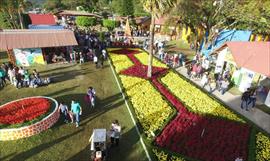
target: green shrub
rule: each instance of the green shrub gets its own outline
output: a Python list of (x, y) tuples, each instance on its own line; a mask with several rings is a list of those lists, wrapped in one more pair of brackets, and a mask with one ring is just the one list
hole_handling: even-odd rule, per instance
[(75, 21), (77, 25), (81, 27), (84, 27), (89, 28), (87, 27), (95, 26), (96, 24), (96, 18), (92, 17), (79, 16), (75, 19), (77, 20)]
[(115, 28), (119, 26), (119, 22), (114, 20), (105, 19), (104, 18), (102, 23), (104, 27), (108, 28), (109, 31), (111, 31)]

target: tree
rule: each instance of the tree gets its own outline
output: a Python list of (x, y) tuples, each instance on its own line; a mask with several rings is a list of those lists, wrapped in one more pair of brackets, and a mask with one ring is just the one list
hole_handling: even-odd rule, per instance
[(119, 26), (119, 22), (114, 20), (104, 19), (103, 20), (103, 26), (107, 28), (108, 28), (109, 31), (111, 31), (115, 28)]
[(112, 3), (112, 5), (111, 5), (114, 12), (117, 13), (122, 16), (130, 16), (134, 15), (134, 13), (133, 0), (113, 0)]
[(141, 0), (142, 3), (146, 12), (150, 13), (151, 14), (151, 18), (150, 35), (150, 51), (149, 55), (148, 66), (147, 77), (151, 78), (152, 76), (152, 71), (153, 53), (154, 37), (155, 19), (156, 18), (162, 15), (163, 15), (175, 4), (177, 0)]
[(149, 13), (148, 13), (144, 10), (143, 5), (141, 1), (142, 0), (133, 0), (134, 15), (135, 16), (149, 16)]
[(48, 0), (44, 3), (43, 8), (44, 8), (49, 11), (50, 11), (54, 12), (59, 10), (60, 9), (64, 8), (64, 6), (61, 2), (61, 0)]
[(88, 28), (93, 26), (96, 25), (96, 18), (92, 17), (78, 16), (76, 19), (75, 23), (79, 26), (84, 28)]
[(25, 11), (26, 8), (32, 5), (31, 4), (31, 3), (27, 1), (23, 0), (1, 0), (0, 7), (0, 13), (4, 19), (1, 20), (1, 23), (6, 23), (5, 27), (6, 26), (8, 26), (11, 28), (16, 29), (20, 28), (24, 28), (23, 21), (23, 16), (22, 16)]

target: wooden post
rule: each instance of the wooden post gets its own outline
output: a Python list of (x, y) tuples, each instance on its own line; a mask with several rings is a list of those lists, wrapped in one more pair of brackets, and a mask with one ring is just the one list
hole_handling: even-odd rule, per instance
[(12, 50), (11, 49), (7, 49), (7, 52), (9, 60), (13, 65), (16, 65), (16, 62), (14, 54)]

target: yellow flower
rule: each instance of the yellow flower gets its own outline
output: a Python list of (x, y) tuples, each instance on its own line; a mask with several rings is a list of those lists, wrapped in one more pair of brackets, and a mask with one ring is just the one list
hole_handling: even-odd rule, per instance
[[(139, 54), (135, 54), (135, 56), (142, 64), (147, 65), (148, 65), (148, 59), (149, 55), (144, 51), (141, 51), (143, 52)], [(158, 67), (160, 67), (167, 68), (167, 67), (164, 63), (160, 62), (156, 59), (154, 57), (153, 62), (153, 66)]]
[(196, 113), (203, 114), (211, 115), (226, 118), (232, 120), (238, 121), (244, 123), (246, 121), (243, 120), (226, 108), (221, 104), (203, 92), (193, 85), (183, 79), (178, 75), (170, 71), (168, 74), (161, 79), (162, 81), (173, 93), (176, 96), (185, 104), (186, 104), (188, 109)]
[(261, 161), (266, 161), (270, 159), (270, 138), (263, 134), (263, 133), (260, 132), (256, 134), (256, 160)]
[(125, 55), (121, 55), (115, 54), (110, 53), (110, 57), (112, 61), (116, 71), (118, 74), (121, 71), (130, 67), (133, 65), (132, 61)]
[(120, 75), (120, 78), (128, 96), (129, 96), (131, 102), (134, 108), (136, 115), (144, 130), (144, 131), (148, 137), (151, 137), (151, 132), (154, 132), (159, 129), (164, 125), (166, 119), (171, 115), (173, 111), (172, 109), (164, 99), (163, 101), (161, 94), (153, 87), (149, 81), (144, 79), (133, 77), (128, 76)]

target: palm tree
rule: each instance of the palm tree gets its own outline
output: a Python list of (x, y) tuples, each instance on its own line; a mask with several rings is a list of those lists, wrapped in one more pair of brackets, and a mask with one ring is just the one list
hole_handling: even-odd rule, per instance
[(165, 14), (170, 8), (171, 7), (178, 1), (176, 0), (141, 0), (141, 1), (143, 5), (145, 10), (151, 14), (151, 18), (150, 35), (150, 51), (149, 55), (148, 66), (147, 77), (151, 78), (152, 76), (152, 70), (153, 52), (154, 36), (155, 22), (155, 18), (159, 17), (160, 16)]
[[(0, 12), (7, 14), (8, 14), (8, 16), (7, 21), (11, 24), (12, 28), (16, 29), (18, 28), (22, 28), (23, 30), (24, 26), (23, 23), (23, 19), (22, 15), (25, 11), (25, 7), (26, 8), (32, 5), (31, 2), (24, 0), (0, 0)], [(19, 25), (18, 23), (19, 21)]]
[(15, 0), (16, 6), (16, 7), (18, 15), (21, 28), (22, 29), (24, 29), (24, 25), (23, 20), (22, 13), (24, 13), (26, 8), (32, 6), (32, 3), (30, 1), (24, 0), (17, 0), (16, 2)]

